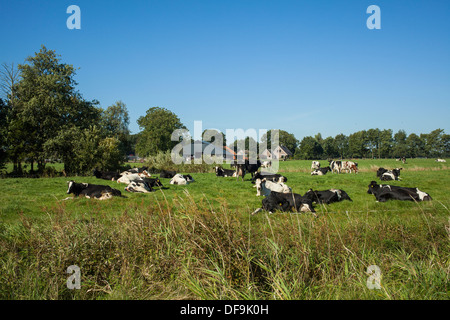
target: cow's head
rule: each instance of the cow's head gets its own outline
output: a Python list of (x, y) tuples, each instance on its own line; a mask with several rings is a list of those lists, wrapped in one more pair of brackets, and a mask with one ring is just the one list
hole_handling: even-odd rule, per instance
[(376, 181), (371, 181), (371, 183), (369, 184), (367, 193), (370, 194), (374, 194), (374, 192), (378, 190), (380, 187), (377, 183)]

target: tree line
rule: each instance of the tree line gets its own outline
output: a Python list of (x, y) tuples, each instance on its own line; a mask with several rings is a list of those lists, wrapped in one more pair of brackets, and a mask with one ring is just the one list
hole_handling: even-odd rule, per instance
[[(129, 117), (127, 107), (121, 100), (103, 110), (97, 100), (87, 101), (77, 89), (78, 84), (75, 80), (76, 70), (73, 66), (62, 62), (60, 56), (54, 51), (41, 46), (40, 51), (27, 58), (24, 63), (17, 66), (4, 63), (0, 68), (0, 169), (4, 168), (6, 162), (13, 163), (13, 173), (20, 174), (24, 171), (23, 164), (29, 164), (31, 172), (43, 172), (48, 161), (58, 160), (64, 163), (64, 171), (67, 175), (89, 173), (94, 168), (105, 170), (116, 170), (123, 165), (128, 154), (136, 154), (143, 157), (171, 150), (178, 142), (171, 139), (173, 130), (186, 128), (177, 115), (165, 108), (153, 107), (137, 120), (140, 130), (138, 134), (131, 134), (129, 128)], [(432, 157), (448, 157), (450, 153), (450, 136), (441, 129), (437, 129), (429, 133), (408, 134), (403, 129), (394, 134), (392, 130), (368, 129), (348, 135), (340, 134), (333, 137), (322, 138), (321, 133), (305, 137), (299, 142), (293, 134), (278, 129), (279, 144), (287, 147), (297, 159), (353, 158)], [(271, 149), (272, 129), (260, 139), (266, 146)], [(261, 145), (249, 136), (243, 140), (247, 149), (250, 144)], [(228, 146), (237, 152), (238, 141), (231, 141)], [(222, 134), (223, 146), (227, 145), (226, 137)]]
[(408, 158), (425, 157), (429, 158), (446, 157), (450, 156), (450, 135), (446, 134), (443, 129), (436, 129), (428, 133), (422, 133), (418, 134), (414, 133), (407, 134), (404, 130), (400, 130), (394, 134), (392, 129), (386, 129), (382, 130), (375, 128), (376, 129), (362, 130), (349, 135), (339, 134), (334, 137), (323, 138), (319, 132), (315, 137), (309, 136), (303, 138), (296, 149), (294, 157), (300, 159), (358, 158), (399, 158), (403, 157)]

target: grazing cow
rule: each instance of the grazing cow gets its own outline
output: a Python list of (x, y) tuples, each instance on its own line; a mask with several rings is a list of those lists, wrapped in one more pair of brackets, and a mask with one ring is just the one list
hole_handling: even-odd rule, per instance
[(400, 174), (400, 170), (402, 170), (402, 168), (398, 168), (390, 170), (380, 167), (377, 171), (377, 177), (378, 177), (383, 181), (396, 180), (400, 180), (399, 176)]
[(353, 201), (351, 199), (345, 191), (340, 189), (331, 189), (322, 191), (318, 191), (310, 189), (309, 189), (307, 193), (303, 196), (309, 199), (314, 202), (321, 204), (326, 203), (324, 204), (328, 204), (345, 200)]
[(312, 161), (311, 170), (312, 171), (316, 170), (320, 168), (320, 162), (318, 161)]
[(257, 160), (254, 164), (249, 162), (249, 160), (245, 160), (245, 172), (246, 172), (250, 173), (253, 178), (254, 175), (262, 165), (260, 160)]
[(121, 174), (116, 172), (105, 172), (95, 169), (93, 172), (93, 174), (96, 178), (101, 179), (107, 180), (114, 181), (120, 178), (121, 176)]
[(333, 160), (329, 160), (329, 162), (332, 173), (336, 172), (335, 171), (339, 174), (343, 169), (344, 171), (352, 173), (353, 171), (358, 174), (358, 163), (350, 161)]
[(245, 164), (239, 164), (237, 163), (235, 164), (236, 170), (235, 174), (236, 178), (236, 182), (241, 176), (243, 182), (246, 172), (246, 168)]
[(162, 170), (161, 170), (160, 174), (160, 178), (167, 178), (171, 179), (172, 178), (177, 174), (176, 171)]
[(179, 185), (186, 185), (195, 180), (189, 175), (176, 174), (172, 179), (171, 178), (170, 184)]
[(253, 185), (257, 179), (266, 179), (267, 181), (271, 181), (280, 183), (282, 182), (286, 182), (289, 180), (284, 176), (283, 176), (280, 174), (266, 174), (258, 172), (253, 176), (252, 181)]
[(335, 173), (340, 173), (342, 165), (342, 161), (338, 160), (329, 160), (329, 164), (332, 173), (337, 172)]
[[(88, 183), (77, 183), (72, 180), (68, 182), (68, 187), (67, 194), (74, 194), (74, 197), (77, 197), (81, 195), (85, 196), (87, 198), (94, 198), (99, 200), (103, 200), (111, 198), (113, 196), (124, 197), (119, 190), (111, 188), (110, 186), (90, 184)], [(70, 198), (66, 198), (65, 200)]]
[(389, 200), (398, 200), (421, 201), (427, 201), (432, 200), (431, 196), (428, 194), (419, 190), (418, 188), (414, 188), (397, 186), (387, 185), (378, 185), (376, 181), (370, 181), (369, 188), (367, 192), (369, 194), (373, 194), (378, 202), (385, 202)]
[(153, 189), (147, 183), (143, 182), (136, 181), (132, 181), (126, 188), (125, 186), (125, 190), (129, 192), (145, 193), (149, 193), (153, 191)]
[(224, 169), (221, 167), (216, 166), (215, 169), (216, 176), (221, 177), (236, 177), (236, 170)]
[(439, 158), (435, 161), (439, 162), (443, 162), (443, 163), (447, 161), (444, 159), (439, 159)]
[(307, 198), (303, 197), (299, 194), (293, 193), (280, 193), (273, 190), (269, 195), (262, 200), (262, 207), (254, 211), (252, 215), (263, 210), (267, 211), (271, 213), (279, 210), (283, 212), (288, 212), (292, 211), (297, 212), (312, 212), (316, 216), (314, 207), (311, 200)]
[(324, 168), (320, 168), (316, 169), (310, 173), (312, 174), (310, 175), (324, 175), (329, 171), (331, 171), (331, 168), (328, 166)]
[(341, 161), (342, 165), (341, 170), (346, 170), (348, 172), (352, 173), (354, 171), (356, 173), (358, 173), (358, 164), (356, 162), (348, 161)]
[(272, 190), (277, 192), (284, 193), (292, 192), (292, 189), (282, 182), (278, 183), (264, 179), (256, 179), (254, 188), (257, 188), (257, 194), (255, 195), (259, 196), (261, 195), (268, 196)]

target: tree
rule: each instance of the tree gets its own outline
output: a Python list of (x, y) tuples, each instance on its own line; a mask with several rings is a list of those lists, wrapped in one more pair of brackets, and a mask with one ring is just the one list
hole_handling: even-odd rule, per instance
[(372, 159), (374, 158), (376, 154), (374, 152), (379, 149), (380, 133), (380, 131), (377, 127), (377, 129), (369, 129), (367, 132), (367, 146), (371, 154)]
[(75, 73), (74, 67), (60, 62), (59, 55), (43, 46), (40, 51), (33, 56), (28, 57), (25, 64), (18, 65), (21, 79), (14, 88), (14, 111), (16, 118), (16, 125), (26, 130), (23, 150), (26, 156), (31, 159), (32, 168), (35, 160), (38, 165), (38, 170), (42, 171), (45, 166), (45, 160), (48, 156), (46, 145), (53, 144), (52, 140), (74, 125), (83, 128), (99, 120), (99, 111), (95, 106), (98, 102), (88, 102), (83, 100), (81, 96), (75, 89), (76, 83), (74, 79)]
[(390, 156), (391, 155), (393, 138), (392, 137), (392, 129), (385, 129), (380, 132), (380, 134), (378, 152), (378, 157), (381, 158), (386, 158)]
[(351, 157), (357, 158), (366, 156), (367, 150), (367, 141), (366, 132), (364, 129), (363, 131), (359, 131), (349, 135), (348, 146), (349, 144), (349, 150)]
[[(273, 140), (277, 137), (278, 137), (279, 143), (280, 146), (284, 146), (290, 150), (296, 150), (299, 144), (299, 142), (295, 137), (293, 134), (286, 132), (288, 131), (280, 130), (269, 130), (268, 132), (264, 134), (261, 138), (261, 143), (266, 143), (268, 149), (270, 150), (272, 146), (271, 145), (272, 140)], [(275, 136), (275, 132), (276, 132), (278, 131), (278, 136)], [(260, 150), (261, 153), (265, 150)]]
[(324, 139), (323, 138), (322, 144), (324, 157), (328, 158), (329, 159), (335, 158), (339, 156), (339, 153), (337, 149), (335, 139), (331, 136)]
[(320, 159), (323, 153), (323, 149), (322, 147), (316, 139), (310, 136), (308, 136), (303, 138), (297, 150), (296, 151), (297, 156), (296, 157), (307, 160)]
[(399, 130), (398, 132), (394, 134), (393, 147), (393, 156), (396, 157), (405, 157), (407, 152), (407, 146), (406, 142), (407, 136), (406, 132), (403, 130)]
[(0, 98), (0, 170), (4, 169), (4, 165), (6, 161), (7, 157), (7, 126), (8, 107), (6, 103)]
[(413, 158), (417, 157), (421, 157), (425, 156), (425, 146), (424, 142), (417, 134), (413, 133), (412, 133), (407, 137), (406, 142), (406, 144), (408, 152), (409, 157), (413, 157)]
[(178, 142), (176, 141), (171, 141), (171, 137), (173, 132), (178, 129), (187, 129), (181, 122), (177, 115), (167, 109), (158, 107), (153, 107), (146, 111), (146, 116), (141, 116), (137, 121), (138, 124), (141, 130), (136, 146), (137, 153), (142, 157), (156, 154), (160, 151), (165, 152), (173, 149)]
[(341, 133), (342, 134), (339, 134), (334, 138), (335, 142), (335, 146), (337, 151), (340, 156), (341, 159), (345, 158), (347, 155), (349, 151), (349, 138), (345, 135)]
[(127, 108), (125, 104), (121, 101), (117, 101), (116, 103), (110, 106), (104, 111), (102, 113), (102, 126), (105, 131), (105, 137), (113, 137), (120, 142), (118, 147), (122, 155), (125, 156), (132, 148), (129, 127), (129, 116)]
[(6, 101), (10, 100), (10, 105), (12, 105), (12, 100), (14, 96), (14, 90), (15, 86), (19, 80), (20, 76), (19, 71), (14, 65), (14, 63), (9, 64), (3, 63), (0, 68), (0, 93)]

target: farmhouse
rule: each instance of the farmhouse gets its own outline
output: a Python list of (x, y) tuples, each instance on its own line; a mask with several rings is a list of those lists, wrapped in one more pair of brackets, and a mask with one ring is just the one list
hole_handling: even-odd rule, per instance
[(269, 149), (264, 150), (260, 155), (261, 160), (262, 159), (273, 159), (284, 160), (292, 156), (293, 154), (288, 148), (282, 145), (278, 145), (272, 153)]
[(221, 147), (205, 141), (196, 140), (192, 142), (189, 149), (189, 145), (182, 153), (186, 160), (201, 159), (203, 155), (220, 157), (224, 160), (234, 160), (237, 154), (233, 150), (226, 146), (221, 148)]

